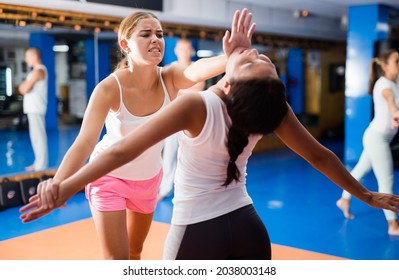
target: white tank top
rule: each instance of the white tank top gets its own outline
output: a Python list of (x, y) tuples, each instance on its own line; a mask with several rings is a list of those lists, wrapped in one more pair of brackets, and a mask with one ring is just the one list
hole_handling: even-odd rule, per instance
[[(23, 102), (23, 110), (25, 114), (32, 113), (45, 114), (47, 110), (48, 90), (48, 75), (46, 66), (42, 64), (35, 66), (33, 70), (40, 69), (44, 70), (44, 79), (35, 82), (31, 90), (24, 95)], [(27, 77), (27, 80), (31, 79), (32, 72), (30, 72)]]
[[(116, 112), (110, 111), (105, 119), (106, 133), (102, 139), (96, 146), (90, 158), (90, 160), (106, 149), (140, 125), (145, 122), (158, 112), (159, 110), (153, 114), (141, 117), (139, 116), (135, 116), (128, 111), (124, 104), (121, 84), (115, 73), (110, 74), (115, 78), (118, 84), (120, 93), (120, 107)], [(162, 167), (162, 158), (161, 153), (165, 142), (161, 141), (147, 150), (134, 160), (110, 172), (108, 175), (111, 176), (127, 180), (147, 180), (152, 178), (158, 174)], [(170, 98), (163, 80), (160, 67), (159, 75), (165, 97), (161, 109), (170, 103)]]
[(252, 203), (252, 199), (249, 196), (246, 189), (246, 168), (248, 160), (256, 143), (263, 137), (261, 136), (250, 136), (248, 144), (238, 158), (236, 162), (237, 166), (241, 173), (241, 181), (237, 183), (234, 180), (228, 187), (222, 186), (227, 176), (227, 163), (230, 159), (226, 145), (228, 130), (231, 124), (224, 102), (213, 91), (207, 90), (199, 93), (203, 99), (206, 107), (206, 120), (203, 128), (201, 132), (198, 136), (193, 138), (189, 137), (182, 132), (178, 132), (179, 145), (177, 169), (175, 175), (175, 191), (173, 201), (174, 205), (172, 219), (172, 224), (179, 225), (184, 225), (191, 224), (214, 218), (232, 211), (244, 206)]
[(394, 128), (391, 128), (391, 114), (389, 110), (387, 101), (382, 94), (383, 90), (390, 89), (393, 93), (396, 105), (399, 107), (399, 88), (397, 84), (383, 76), (377, 80), (374, 86), (373, 92), (374, 112), (374, 116), (369, 126), (374, 130), (382, 133), (387, 136), (393, 137), (397, 132), (398, 129)]

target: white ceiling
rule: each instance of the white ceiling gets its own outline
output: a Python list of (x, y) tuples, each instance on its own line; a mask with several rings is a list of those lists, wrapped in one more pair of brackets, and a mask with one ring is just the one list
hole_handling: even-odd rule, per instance
[[(248, 3), (248, 8), (251, 9), (250, 5), (253, 4), (259, 6), (290, 10), (301, 10), (306, 9), (311, 13), (318, 16), (339, 18), (346, 13), (348, 7), (350, 6), (372, 4), (384, 4), (399, 9), (399, 0), (217, 0), (218, 4), (222, 1), (228, 3)], [(45, 0), (4, 0), (0, 2), (21, 5), (30, 5), (34, 2), (33, 6), (39, 5), (40, 6), (46, 6), (50, 8), (54, 8), (63, 9), (69, 5), (60, 5), (61, 2), (77, 2), (86, 3), (86, 0), (65, 0), (61, 1)], [(158, 0), (163, 1), (164, 5), (174, 1), (172, 0)], [(112, 12), (112, 6), (109, 6), (105, 8), (111, 8), (108, 12)], [(99, 9), (102, 13), (105, 11)], [(113, 0), (109, 0), (110, 4)], [(97, 11), (90, 11), (95, 13)], [(58, 4), (54, 2), (59, 2)], [(184, 0), (187, 1), (191, 0)]]
[[(397, 24), (399, 27), (399, 0), (385, 0), (381, 1), (375, 0), (198, 0), (194, 1), (190, 0), (162, 0), (164, 4), (164, 9), (173, 11), (168, 11), (162, 15), (161, 19), (178, 23), (205, 23), (218, 27), (228, 26), (230, 19), (230, 14), (219, 12), (218, 8), (222, 9), (228, 7), (247, 7), (251, 11), (256, 11), (260, 8), (268, 8), (285, 12), (272, 14), (263, 12), (260, 17), (256, 18), (257, 26), (257, 31), (276, 33), (284, 35), (302, 36), (306, 36), (310, 38), (318, 38), (344, 40), (346, 37), (346, 29), (340, 30), (340, 27), (335, 24), (336, 18), (339, 25), (343, 16), (347, 14), (348, 7), (357, 5), (376, 4), (384, 4), (392, 7), (398, 10), (398, 17)], [(130, 13), (129, 9), (120, 6), (110, 5), (90, 4), (84, 0), (0, 0), (1, 3), (22, 5), (54, 9), (62, 9), (79, 12), (87, 12), (122, 17)], [(315, 16), (314, 19), (300, 25), (298, 22), (292, 21), (292, 15), (294, 10), (304, 10), (308, 10), (310, 14)], [(14, 43), (20, 39), (14, 36), (15, 30), (7, 30), (6, 27), (0, 26), (0, 35), (1, 45), (7, 44), (7, 42)], [(2, 40), (2, 38), (13, 38), (13, 40)], [(198, 4), (195, 2), (202, 2), (202, 7)], [(195, 10), (192, 14), (186, 12)], [(334, 22), (335, 26), (331, 26), (331, 22)], [(319, 29), (322, 25), (325, 29)], [(26, 33), (24, 38), (30, 34)], [(113, 0), (109, 0), (111, 4)], [(21, 40), (26, 41), (22, 37)]]
[[(320, 16), (329, 17), (339, 18), (346, 13), (348, 7), (350, 6), (370, 4), (383, 4), (399, 9), (399, 0), (385, 0), (381, 1), (375, 0), (238, 0), (240, 2), (262, 6), (282, 9), (297, 10), (301, 10), (306, 9), (312, 14)], [(223, 0), (228, 1), (230, 0)]]

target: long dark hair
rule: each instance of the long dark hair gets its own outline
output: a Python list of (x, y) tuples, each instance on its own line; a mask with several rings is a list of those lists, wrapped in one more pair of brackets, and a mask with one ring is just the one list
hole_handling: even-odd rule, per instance
[(378, 55), (378, 57), (373, 58), (370, 64), (370, 73), (369, 86), (368, 91), (370, 95), (373, 95), (373, 89), (376, 82), (379, 78), (385, 74), (382, 68), (382, 65), (388, 63), (389, 58), (392, 54), (397, 52), (397, 50), (393, 49), (389, 49), (385, 51)]
[(236, 165), (236, 160), (248, 143), (248, 137), (252, 134), (258, 134), (265, 135), (274, 131), (278, 126), (286, 114), (288, 109), (286, 101), (285, 88), (284, 84), (279, 79), (269, 77), (265, 79), (254, 79), (239, 81), (231, 81), (230, 93), (227, 95), (225, 100), (228, 113), (232, 121), (232, 125), (229, 130), (227, 144), (227, 146), (230, 157), (227, 169), (227, 177), (223, 186), (229, 185), (234, 180), (239, 182), (241, 174)]

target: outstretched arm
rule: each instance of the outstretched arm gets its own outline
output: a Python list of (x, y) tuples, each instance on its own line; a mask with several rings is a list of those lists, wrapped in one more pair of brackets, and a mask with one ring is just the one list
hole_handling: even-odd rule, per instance
[(391, 123), (391, 127), (394, 128), (399, 128), (399, 111), (398, 111), (394, 113), (392, 117)]
[(190, 65), (186, 68), (178, 64), (174, 64), (170, 66), (173, 73), (173, 83), (177, 89), (187, 88), (197, 83), (219, 75), (224, 72), (227, 58), (236, 47), (250, 48), (252, 38), (255, 28), (255, 23), (251, 23), (252, 19), (252, 15), (247, 9), (243, 9), (242, 12), (236, 11), (233, 17), (231, 31), (226, 31), (226, 32), (223, 38), (223, 49), (225, 53), (224, 55), (200, 59)]
[[(92, 152), (97, 142), (104, 124), (105, 119), (108, 112), (111, 108), (114, 99), (113, 96), (119, 96), (119, 89), (114, 79), (108, 77), (96, 86), (89, 101), (78, 136), (65, 155), (54, 177), (55, 181), (63, 180), (75, 172), (84, 165)], [(46, 189), (52, 185), (53, 180), (45, 180), (38, 185), (37, 190), (37, 194), (31, 197), (30, 201), (39, 201), (45, 206), (49, 204), (52, 206), (52, 200), (53, 194), (45, 194), (40, 196), (42, 189)], [(58, 193), (58, 190), (54, 189), (54, 193)], [(20, 209), (24, 212), (24, 207)]]
[(52, 199), (52, 205), (42, 205), (39, 199), (32, 201), (20, 209), (22, 213), (21, 218), (23, 222), (29, 222), (49, 213), (54, 209), (63, 206), (67, 200), (75, 194), (85, 185), (95, 180), (134, 159), (150, 147), (169, 136), (181, 130), (185, 130), (192, 135), (198, 135), (202, 129), (206, 116), (206, 109), (202, 99), (198, 94), (184, 95), (173, 102), (149, 120), (144, 124), (140, 126), (99, 155), (92, 161), (83, 167), (78, 171), (64, 180), (52, 180), (50, 185), (45, 189), (41, 190), (42, 194)]
[(399, 126), (399, 109), (396, 104), (393, 92), (389, 89), (385, 89), (382, 93), (382, 94), (386, 101), (388, 105), (389, 112), (391, 113), (392, 119), (392, 128), (398, 128)]
[(398, 207), (399, 205), (399, 197), (394, 195), (371, 192), (368, 190), (354, 178), (351, 175), (335, 154), (321, 144), (303, 127), (290, 108), (288, 112), (279, 127), (275, 130), (275, 134), (292, 150), (306, 160), (316, 169), (325, 175), (333, 182), (367, 204), (374, 207), (386, 209), (399, 213)]

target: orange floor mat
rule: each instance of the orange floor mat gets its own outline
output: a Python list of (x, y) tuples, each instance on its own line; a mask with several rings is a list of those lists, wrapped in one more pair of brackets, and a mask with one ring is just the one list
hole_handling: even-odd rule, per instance
[[(98, 260), (102, 259), (101, 249), (96, 234), (93, 219), (87, 219), (68, 224), (42, 231), (0, 242), (0, 260)], [(142, 259), (147, 260), (158, 260), (162, 259), (162, 252), (163, 246), (169, 226), (168, 224), (153, 222), (149, 235), (144, 245), (144, 249), (142, 255)], [(273, 259), (278, 260), (338, 260), (342, 258), (274, 244), (272, 245), (273, 255)]]

